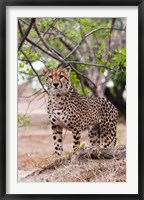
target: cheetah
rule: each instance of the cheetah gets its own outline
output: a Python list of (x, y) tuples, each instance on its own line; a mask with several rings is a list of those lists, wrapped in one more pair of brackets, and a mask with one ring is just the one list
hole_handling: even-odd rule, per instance
[(54, 146), (56, 155), (61, 155), (63, 148), (62, 142), (63, 144), (62, 132), (63, 128), (72, 131), (74, 143), (73, 147), (75, 151), (76, 145), (80, 145), (81, 131), (88, 130), (89, 132), (89, 138), (91, 145), (96, 145), (100, 148), (110, 148), (116, 146), (116, 129), (118, 117), (118, 112), (115, 106), (109, 101), (104, 98), (98, 97), (92, 98), (88, 98), (77, 93), (77, 92), (73, 87), (70, 80), (70, 75), (71, 67), (67, 67), (63, 68), (61, 67), (55, 68), (44, 69), (45, 77), (45, 82), (48, 93), (48, 103), (47, 108), (48, 116), (53, 132)]

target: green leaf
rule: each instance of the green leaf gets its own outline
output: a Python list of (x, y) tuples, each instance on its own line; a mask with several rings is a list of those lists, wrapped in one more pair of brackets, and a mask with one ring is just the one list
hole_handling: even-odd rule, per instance
[(101, 49), (105, 48), (105, 44), (106, 43), (102, 42), (100, 48)]
[(19, 67), (20, 69), (24, 68), (24, 64), (20, 63), (19, 62)]
[(89, 24), (87, 19), (86, 18), (82, 18), (81, 21), (82, 24), (86, 26), (88, 26), (88, 24)]

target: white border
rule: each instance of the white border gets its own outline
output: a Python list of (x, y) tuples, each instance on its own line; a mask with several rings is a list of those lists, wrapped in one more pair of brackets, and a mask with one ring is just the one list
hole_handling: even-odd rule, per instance
[[(6, 12), (6, 28), (7, 36), (6, 34), (7, 42), (7, 98), (7, 131), (6, 136), (7, 152), (6, 156), (7, 166), (6, 170), (7, 176), (6, 180), (7, 184), (6, 189), (6, 194), (138, 194), (138, 7), (109, 7), (69, 7), (29, 7), (20, 6), (18, 7), (7, 7)], [(17, 18), (20, 17), (127, 17), (127, 182), (125, 183), (17, 183)]]

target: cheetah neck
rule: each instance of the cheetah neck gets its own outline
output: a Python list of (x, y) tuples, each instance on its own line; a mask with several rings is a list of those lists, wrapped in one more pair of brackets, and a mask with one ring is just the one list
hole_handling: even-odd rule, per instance
[(48, 97), (49, 95), (49, 98), (52, 98), (56, 100), (63, 98), (63, 99), (67, 98), (70, 94), (76, 93), (75, 89), (71, 86), (69, 90), (67, 92), (63, 93), (59, 92), (60, 93), (49, 93)]

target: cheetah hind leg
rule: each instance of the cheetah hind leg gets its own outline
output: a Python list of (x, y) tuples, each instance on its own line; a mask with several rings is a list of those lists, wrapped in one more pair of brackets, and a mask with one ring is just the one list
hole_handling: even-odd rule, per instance
[(57, 155), (61, 155), (62, 151), (63, 151), (62, 142), (63, 142), (62, 135), (62, 128), (60, 126), (53, 124), (52, 123), (53, 136), (54, 142), (55, 154)]
[(89, 137), (89, 139), (92, 146), (94, 146), (94, 145), (98, 147), (100, 146), (100, 132), (99, 127), (97, 124), (93, 126), (91, 130), (90, 128)]
[[(116, 135), (116, 126), (112, 128), (111, 127), (108, 129), (105, 128), (107, 127), (102, 126), (101, 130), (100, 141), (101, 148), (114, 148), (116, 145), (117, 140)], [(103, 130), (104, 128), (105, 130), (105, 131)]]

